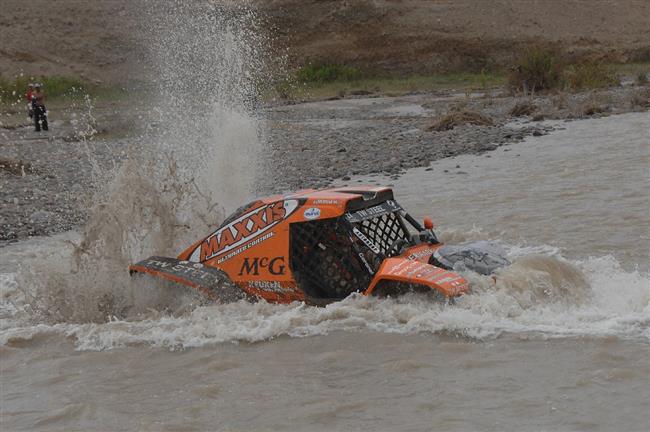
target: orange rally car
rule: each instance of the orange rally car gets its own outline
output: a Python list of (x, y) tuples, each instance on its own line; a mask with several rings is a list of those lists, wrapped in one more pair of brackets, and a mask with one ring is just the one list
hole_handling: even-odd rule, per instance
[(442, 300), (450, 300), (468, 292), (468, 282), (454, 270), (454, 259), (439, 253), (443, 246), (437, 239), (431, 221), (425, 218), (424, 228), (394, 200), (392, 189), (384, 187), (343, 187), (320, 190), (302, 190), (291, 194), (274, 196), (255, 201), (238, 209), (213, 232), (183, 251), (176, 259), (154, 256), (129, 266), (130, 273), (148, 273), (192, 287), (211, 299), (219, 301), (232, 301), (243, 297), (264, 299), (270, 302), (286, 303), (296, 301), (320, 305), (345, 298), (353, 292), (360, 292), (364, 295), (394, 296), (409, 291), (427, 291)]

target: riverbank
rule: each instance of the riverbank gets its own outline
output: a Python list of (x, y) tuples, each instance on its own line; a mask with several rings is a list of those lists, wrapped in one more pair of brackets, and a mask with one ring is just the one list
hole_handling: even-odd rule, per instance
[(441, 239), (450, 243), (484, 239), (499, 241), (514, 264), (500, 272), (497, 279), (464, 272), (472, 282), (472, 293), (457, 299), (454, 305), (443, 305), (425, 296), (383, 298), (354, 295), (325, 307), (244, 302), (203, 305), (182, 303), (179, 288), (128, 276), (125, 264), (117, 269), (104, 248), (81, 268), (74, 267), (76, 233), (33, 239), (0, 249), (0, 317), (0, 351), (3, 355), (4, 427), (11, 430), (85, 429), (204, 430), (212, 429), (257, 431), (280, 430), (442, 430), (647, 430), (650, 387), (647, 359), (650, 352), (648, 238), (638, 236), (649, 228), (647, 112), (560, 124), (567, 129), (478, 156), (466, 155), (433, 162), (433, 172), (414, 168), (394, 183), (399, 203), (416, 217), (433, 216)]
[[(523, 140), (526, 136), (547, 134), (551, 127), (538, 123), (544, 119), (563, 119), (568, 121), (648, 109), (650, 92), (647, 87), (629, 83), (622, 86), (591, 92), (519, 97), (505, 96), (500, 89), (478, 93), (445, 91), (388, 97), (346, 97), (334, 100), (267, 106), (258, 113), (262, 119), (265, 150), (263, 169), (266, 175), (258, 175), (257, 194), (272, 193), (306, 187), (323, 187), (340, 178), (344, 181), (353, 175), (380, 173), (396, 178), (408, 168), (428, 165), (431, 161), (456, 155), (482, 153)], [(83, 224), (93, 199), (98, 174), (119, 165), (129, 146), (148, 138), (143, 135), (145, 113), (143, 104), (113, 100), (88, 105), (82, 102), (50, 106), (51, 132), (34, 133), (25, 115), (17, 111), (9, 120), (5, 115), (0, 132), (0, 166), (0, 245), (33, 236), (47, 235), (72, 229)], [(483, 124), (461, 123), (476, 114), (483, 118)]]

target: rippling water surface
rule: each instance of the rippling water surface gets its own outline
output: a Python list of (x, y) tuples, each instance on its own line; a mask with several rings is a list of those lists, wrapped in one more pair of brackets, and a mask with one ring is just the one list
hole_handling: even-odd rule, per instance
[[(390, 301), (355, 296), (322, 309), (303, 305), (237, 304), (197, 307), (192, 299), (169, 301), (178, 291), (146, 285), (120, 287), (124, 305), (138, 312), (99, 321), (74, 309), (84, 307), (82, 292), (64, 277), (53, 293), (74, 306), (48, 303), (58, 314), (45, 314), (24, 269), (65, 269), (76, 233), (23, 242), (0, 250), (0, 286), (2, 290), (0, 341), (3, 430), (495, 430), (647, 430), (650, 404), (650, 279), (648, 275), (650, 240), (649, 115), (645, 113), (566, 123), (565, 129), (481, 156), (466, 156), (434, 163), (431, 170), (412, 170), (394, 185), (399, 202), (417, 216), (432, 215), (447, 242), (481, 239), (501, 240), (515, 264), (501, 274), (497, 284), (469, 274), (475, 292), (448, 308), (414, 296)], [(106, 292), (123, 282), (113, 274), (95, 280)], [(362, 181), (389, 182), (373, 176)]]

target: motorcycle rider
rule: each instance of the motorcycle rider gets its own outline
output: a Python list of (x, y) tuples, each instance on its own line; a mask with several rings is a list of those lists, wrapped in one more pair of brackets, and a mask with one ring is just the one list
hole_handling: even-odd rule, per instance
[(45, 131), (49, 130), (47, 118), (47, 111), (44, 103), (45, 99), (45, 94), (42, 89), (42, 85), (37, 82), (34, 86), (34, 92), (32, 96), (32, 105), (35, 127), (35, 131), (40, 132), (41, 128)]

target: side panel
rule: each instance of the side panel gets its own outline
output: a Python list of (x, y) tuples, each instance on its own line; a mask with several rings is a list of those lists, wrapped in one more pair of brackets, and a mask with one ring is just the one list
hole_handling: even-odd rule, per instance
[(232, 281), (241, 287), (246, 293), (274, 302), (287, 302), (304, 300), (304, 295), (297, 286), (288, 268), (288, 220), (303, 207), (299, 200), (287, 199), (269, 203), (261, 203), (204, 239), (192, 253), (191, 260), (202, 262), (209, 266), (216, 267), (227, 273)]
[(237, 287), (232, 284), (227, 274), (218, 269), (198, 263), (194, 263), (173, 258), (154, 256), (129, 266), (130, 273), (144, 273), (172, 281), (192, 288), (206, 296), (212, 300), (217, 301), (229, 302), (238, 300), (245, 297), (244, 293)]
[(380, 280), (390, 280), (415, 284), (427, 286), (436, 290), (446, 297), (452, 297), (467, 293), (469, 289), (467, 281), (461, 276), (456, 273), (439, 268), (420, 261), (399, 257), (395, 258), (389, 258), (384, 261), (367, 290), (363, 293), (370, 296)]
[(289, 266), (289, 242), (290, 224), (294, 223), (327, 219), (340, 216), (345, 209), (346, 201), (326, 196), (322, 197), (293, 199), (294, 198), (281, 199), (275, 202), (261, 201), (241, 215), (216, 231), (181, 254), (180, 258), (200, 263), (223, 270), (246, 293), (274, 302), (305, 301), (305, 294), (297, 285)]
[(399, 257), (422, 262), (428, 263), (430, 257), (436, 250), (442, 246), (442, 243), (432, 245), (427, 243), (423, 243), (409, 248), (402, 253)]

